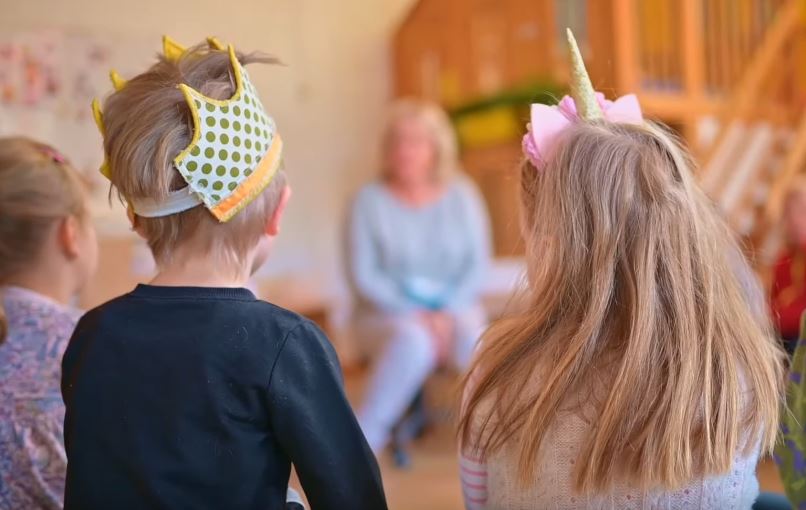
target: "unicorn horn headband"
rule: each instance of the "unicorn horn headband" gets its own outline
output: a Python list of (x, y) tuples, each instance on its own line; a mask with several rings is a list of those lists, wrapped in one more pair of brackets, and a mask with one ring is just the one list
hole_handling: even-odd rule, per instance
[[(266, 112), (246, 71), (237, 59), (233, 45), (225, 46), (213, 36), (207, 39), (210, 50), (228, 52), (236, 86), (233, 96), (223, 101), (210, 98), (185, 84), (176, 85), (184, 95), (193, 118), (193, 134), (190, 144), (175, 157), (173, 164), (188, 185), (184, 188), (171, 192), (167, 198), (161, 199), (126, 197), (132, 213), (144, 217), (162, 217), (178, 213), (203, 204), (221, 223), (228, 221), (247, 205), (267, 187), (281, 165), (283, 145), (274, 121)], [(167, 60), (176, 62), (187, 50), (166, 35), (163, 39), (163, 54)], [(96, 99), (92, 104), (93, 116), (102, 135), (105, 131), (100, 102)], [(123, 90), (127, 82), (114, 70), (109, 75), (116, 92)], [(114, 172), (106, 157), (100, 172), (110, 180)]]
[(542, 168), (551, 149), (558, 136), (571, 125), (578, 122), (598, 122), (603, 121), (615, 123), (643, 124), (643, 117), (637, 97), (633, 93), (623, 96), (614, 101), (607, 100), (603, 94), (595, 91), (593, 87), (578, 46), (571, 30), (567, 28), (567, 36), (571, 62), (571, 96), (566, 96), (555, 106), (531, 104), (530, 121), (527, 132), (523, 139), (523, 151), (530, 163), (537, 168)]
[(571, 30), (566, 29), (567, 41), (570, 51), (572, 80), (571, 78), (571, 93), (575, 103), (579, 112), (579, 116), (584, 120), (593, 121), (603, 118), (602, 110), (596, 100), (595, 93), (593, 86), (585, 66), (580, 50)]

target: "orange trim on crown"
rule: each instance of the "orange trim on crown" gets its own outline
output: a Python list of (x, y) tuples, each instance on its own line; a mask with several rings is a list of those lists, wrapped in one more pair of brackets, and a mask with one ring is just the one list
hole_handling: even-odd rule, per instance
[(273, 178), (280, 164), (283, 144), (279, 134), (275, 134), (268, 151), (250, 176), (243, 181), (227, 198), (223, 200), (209, 211), (221, 222), (226, 222), (252, 201), (256, 196), (266, 188)]

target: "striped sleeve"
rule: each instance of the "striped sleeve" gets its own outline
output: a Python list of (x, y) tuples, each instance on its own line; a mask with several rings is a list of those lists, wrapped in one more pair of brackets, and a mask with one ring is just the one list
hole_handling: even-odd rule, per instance
[[(486, 461), (476, 453), (470, 453), (475, 451), (474, 445), (461, 444), (460, 448), (459, 465), (462, 490), (466, 510), (486, 510), (488, 501), (488, 473)], [(471, 373), (463, 392), (462, 408), (464, 409), (465, 404), (472, 388), (476, 382), (476, 373)]]
[(488, 476), (486, 463), (479, 459), (473, 459), (461, 453), (459, 461), (460, 465), (460, 476), (464, 501), (466, 510), (483, 510), (487, 508), (487, 501), (488, 497), (487, 486)]

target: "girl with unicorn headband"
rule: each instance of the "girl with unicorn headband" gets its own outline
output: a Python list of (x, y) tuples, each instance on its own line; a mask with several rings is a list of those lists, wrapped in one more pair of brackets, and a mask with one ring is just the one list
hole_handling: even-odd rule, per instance
[(467, 508), (623, 508), (750, 509), (759, 492), (755, 471), (759, 455), (769, 452), (776, 437), (783, 371), (782, 356), (763, 311), (753, 309), (755, 287), (746, 280), (751, 274), (724, 222), (694, 181), (692, 158), (670, 133), (644, 119), (636, 96), (628, 95), (611, 102), (594, 91), (575, 42), (569, 30), (573, 70), (572, 94), (556, 106), (532, 105), (530, 126), (523, 142), (525, 158), (521, 168), (521, 213), (528, 263), (523, 309), (495, 323), (484, 335), (465, 384), (459, 428), (463, 488)]

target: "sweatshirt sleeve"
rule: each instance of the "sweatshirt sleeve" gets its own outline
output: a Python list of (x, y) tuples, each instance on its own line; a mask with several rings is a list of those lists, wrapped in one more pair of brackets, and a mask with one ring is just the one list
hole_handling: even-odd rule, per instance
[(305, 321), (289, 332), (272, 371), (269, 387), (269, 405), (272, 429), (279, 443), (293, 463), (312, 510), (345, 509), (367, 510), (386, 509), (386, 504), (379, 470), (376, 460), (367, 443), (345, 396), (340, 367), (334, 350), (323, 332), (310, 321)]
[(349, 230), (348, 249), (348, 257), (352, 283), (357, 293), (364, 299), (382, 311), (392, 313), (400, 313), (408, 311), (414, 308), (414, 304), (408, 299), (391, 276), (385, 272), (381, 266), (381, 258), (379, 246), (373, 235), (373, 212), (368, 190), (363, 190), (357, 197), (351, 214)]
[(470, 181), (461, 183), (463, 216), (466, 222), (462, 231), (469, 235), (468, 251), (460, 278), (454, 284), (452, 290), (445, 298), (445, 308), (456, 310), (470, 305), (477, 301), (482, 289), (489, 270), (491, 254), (490, 228), (489, 219), (483, 200), (477, 188)]

